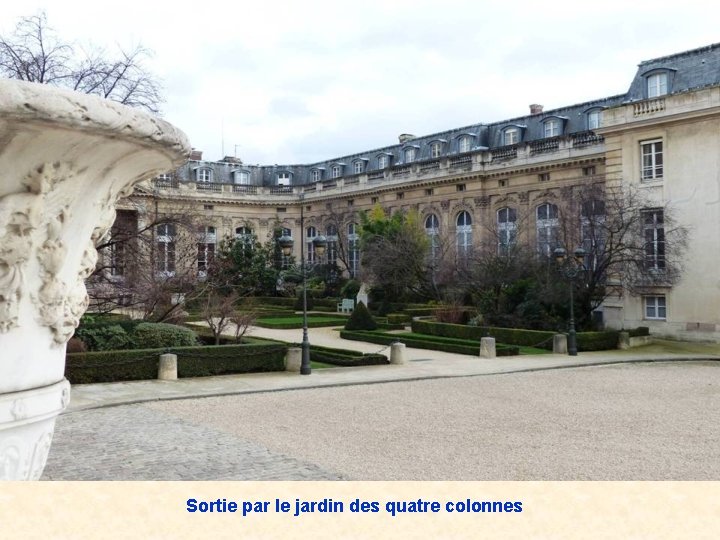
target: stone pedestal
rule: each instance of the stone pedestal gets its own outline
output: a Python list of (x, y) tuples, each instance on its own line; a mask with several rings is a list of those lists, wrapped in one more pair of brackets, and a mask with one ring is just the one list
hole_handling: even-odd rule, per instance
[(173, 354), (162, 354), (159, 359), (158, 374), (158, 380), (177, 380), (178, 377), (177, 372), (177, 355)]
[(396, 342), (391, 344), (390, 351), (390, 364), (405, 364), (407, 363), (405, 352), (406, 346), (404, 343)]
[(555, 334), (553, 337), (553, 354), (568, 354), (567, 341), (567, 336), (564, 334)]
[(65, 347), (88, 304), (84, 281), (94, 270), (97, 257), (94, 245), (112, 225), (115, 217), (114, 202), (131, 192), (133, 183), (173, 169), (183, 162), (190, 148), (185, 136), (169, 124), (140, 111), (91, 96), (25, 82), (0, 80), (0, 267), (0, 480), (39, 479), (49, 451), (56, 416), (69, 402), (69, 385), (64, 378)]
[(288, 348), (286, 356), (286, 371), (299, 373), (301, 369), (302, 357), (302, 348)]
[(629, 333), (626, 331), (620, 331), (618, 339), (618, 349), (623, 349), (623, 350), (631, 348), (631, 342)]
[(480, 352), (479, 356), (482, 358), (496, 358), (496, 347), (495, 338), (491, 337), (482, 337), (480, 345)]

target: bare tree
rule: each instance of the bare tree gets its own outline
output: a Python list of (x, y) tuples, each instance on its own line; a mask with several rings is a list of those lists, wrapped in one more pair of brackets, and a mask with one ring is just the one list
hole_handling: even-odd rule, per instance
[(92, 45), (88, 51), (73, 43), (61, 40), (47, 22), (47, 17), (43, 11), (38, 14), (21, 18), (12, 34), (0, 37), (0, 74), (9, 78), (63, 87), (84, 93), (96, 95), (130, 106), (141, 108), (156, 114), (162, 101), (161, 86), (157, 78), (146, 70), (142, 62), (151, 56), (151, 51), (139, 45), (127, 50), (121, 48), (114, 55)]

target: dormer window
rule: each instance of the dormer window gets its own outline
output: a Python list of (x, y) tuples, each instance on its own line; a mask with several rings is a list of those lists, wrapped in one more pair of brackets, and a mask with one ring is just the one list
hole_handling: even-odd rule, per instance
[(234, 183), (241, 185), (248, 185), (250, 182), (250, 171), (234, 171)]
[(340, 178), (342, 175), (342, 166), (340, 165), (334, 165), (331, 170), (332, 176), (332, 178)]
[(515, 127), (509, 127), (504, 130), (503, 135), (503, 145), (513, 145), (518, 143), (520, 139), (520, 133), (519, 128)]
[(377, 158), (378, 169), (384, 169), (388, 167), (389, 165), (389, 156), (386, 154), (379, 154)]
[(559, 136), (561, 132), (561, 123), (559, 119), (555, 118), (551, 118), (544, 122), (544, 137), (547, 138)]
[(458, 153), (470, 152), (472, 145), (472, 140), (470, 136), (464, 136), (458, 139)]
[(212, 182), (212, 169), (206, 168), (200, 168), (196, 170), (196, 182)]
[(405, 149), (404, 150), (404, 159), (405, 163), (411, 163), (415, 161), (416, 157), (416, 148), (414, 147), (409, 147)]
[(601, 113), (601, 109), (594, 109), (587, 112), (587, 126), (588, 130), (594, 130), (599, 128), (600, 126)]
[(277, 173), (277, 185), (280, 186), (290, 186), (291, 184), (291, 173), (287, 172), (279, 172), (281, 173)]
[(319, 169), (312, 169), (311, 172), (311, 181), (316, 182), (320, 181), (322, 178), (322, 171)]
[(438, 141), (439, 142), (434, 142), (432, 143), (430, 148), (431, 152), (431, 157), (434, 158), (438, 158), (441, 156), (442, 150), (442, 143)]
[(364, 162), (361, 160), (357, 160), (353, 162), (353, 170), (354, 174), (359, 174), (363, 172), (364, 170)]
[(668, 76), (667, 72), (658, 72), (647, 76), (647, 98), (655, 98), (668, 94)]

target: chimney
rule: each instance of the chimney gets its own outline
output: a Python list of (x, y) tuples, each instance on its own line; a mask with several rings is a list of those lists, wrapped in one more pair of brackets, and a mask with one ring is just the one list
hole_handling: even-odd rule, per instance
[(243, 163), (240, 158), (239, 158), (232, 156), (225, 156), (221, 161), (226, 163), (237, 164), (241, 164)]
[(541, 114), (543, 111), (543, 105), (537, 104), (531, 104), (529, 105), (530, 109), (530, 114), (533, 115)]
[(191, 151), (190, 155), (189, 160), (200, 161), (202, 160), (202, 151), (194, 148)]
[(415, 139), (417, 137), (411, 134), (400, 134), (398, 138), (399, 138), (399, 143), (402, 144)]

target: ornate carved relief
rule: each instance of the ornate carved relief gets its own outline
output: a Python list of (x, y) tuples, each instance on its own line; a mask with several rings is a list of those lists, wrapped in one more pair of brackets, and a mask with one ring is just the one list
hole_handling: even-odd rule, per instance
[(528, 203), (529, 201), (529, 192), (520, 192), (518, 195), (518, 199), (520, 203)]
[(448, 210), (450, 206), (450, 202), (446, 200), (442, 201), (441, 202), (441, 208), (446, 211)]
[(474, 201), (478, 208), (487, 208), (490, 204), (490, 197), (488, 196), (479, 196), (481, 197), (476, 197), (475, 196)]

